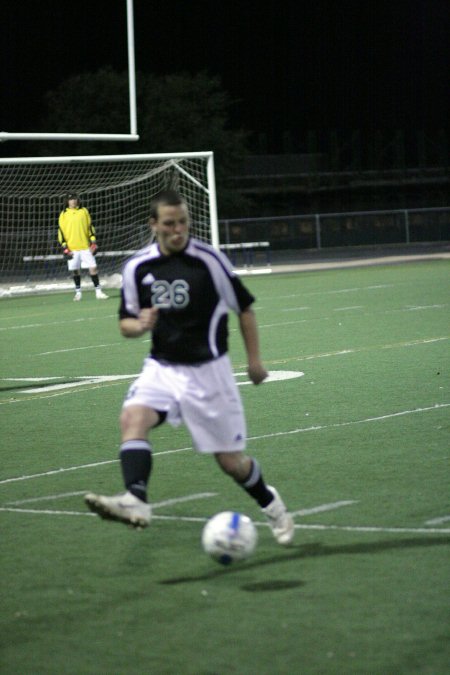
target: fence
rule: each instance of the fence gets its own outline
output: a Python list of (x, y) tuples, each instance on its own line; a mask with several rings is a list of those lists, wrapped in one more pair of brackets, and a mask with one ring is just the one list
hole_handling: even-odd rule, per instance
[[(411, 244), (425, 242), (450, 242), (450, 207), (331, 213), (223, 220), (219, 221), (219, 232), (221, 248), (225, 250), (235, 264), (241, 262), (247, 266), (270, 263), (272, 251), (294, 251), (343, 247), (398, 244)], [(21, 265), (5, 274), (3, 281), (22, 281), (26, 283), (41, 280), (68, 278), (66, 263), (61, 255), (21, 256)], [(111, 275), (119, 271), (124, 260), (133, 251), (100, 251), (101, 275)]]
[(413, 209), (296, 215), (281, 217), (269, 217), (223, 220), (219, 222), (220, 242), (225, 245), (264, 240), (268, 241), (272, 250), (295, 249), (320, 249), (333, 247), (406, 243), (450, 241), (450, 207)]

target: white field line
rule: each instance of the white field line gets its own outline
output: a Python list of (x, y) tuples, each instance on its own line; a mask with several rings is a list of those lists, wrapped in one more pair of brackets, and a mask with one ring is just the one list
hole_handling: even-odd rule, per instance
[(304, 432), (324, 430), (326, 429), (343, 427), (366, 423), (381, 421), (401, 416), (445, 408), (450, 407), (450, 402), (422, 408), (418, 408), (413, 410), (407, 410), (380, 416), (346, 422), (334, 423), (327, 425), (318, 425), (304, 428), (300, 428), (288, 431), (271, 433), (252, 437), (249, 437), (248, 440), (257, 440), (265, 438), (270, 438), (280, 436), (290, 435)]
[[(395, 313), (434, 309), (440, 309), (450, 306), (448, 304), (441, 304), (421, 306), (409, 306), (389, 310), (385, 310), (381, 312), (366, 312), (360, 316), (371, 317), (377, 315), (391, 314)], [(260, 329), (274, 328), (302, 323), (334, 320), (334, 316), (324, 316), (286, 321), (281, 321), (274, 323), (260, 323), (259, 326)], [(364, 306), (349, 306), (345, 307), (335, 308), (331, 311), (335, 312), (352, 310), (364, 309)], [(303, 311), (310, 308), (306, 307), (299, 307), (297, 308), (282, 308), (280, 312), (288, 312)], [(238, 328), (232, 328), (230, 332), (236, 332)], [(449, 338), (441, 338), (445, 340)]]
[(83, 516), (94, 516), (97, 514), (85, 512), (71, 511), (64, 511), (45, 509), (32, 509), (12, 507), (0, 507), (0, 512), (11, 512), (29, 514), (56, 515)]
[(71, 348), (54, 350), (52, 351), (43, 352), (35, 354), (35, 356), (42, 356), (51, 355), (59, 353), (64, 353), (83, 350), (92, 349), (111, 347), (119, 346), (124, 343), (118, 342), (113, 343), (102, 344)]
[(71, 467), (63, 468), (58, 469), (40, 473), (36, 474), (27, 475), (6, 479), (0, 481), (0, 484), (4, 484), (37, 478), (50, 476), (81, 469), (90, 468), (94, 468), (98, 466), (101, 466), (118, 462), (120, 460), (114, 459), (116, 460), (107, 460), (99, 462)]
[[(315, 291), (303, 293), (297, 293), (275, 296), (270, 297), (276, 301), (280, 299), (300, 297), (323, 295), (336, 294), (352, 292), (390, 288), (401, 284), (379, 284), (370, 286), (349, 288), (326, 291)], [(77, 322), (85, 320), (84, 318), (70, 319), (53, 323), (63, 324)], [(27, 326), (23, 325), (0, 328), (0, 330), (7, 330), (19, 328), (24, 328), (29, 326), (29, 323)], [(36, 327), (41, 327), (51, 325), (44, 322), (42, 323), (32, 324)], [(27, 314), (27, 319), (31, 316), (43, 316), (42, 312), (31, 315)], [(103, 318), (117, 318), (115, 314), (104, 316)], [(10, 316), (4, 316), (2, 320), (8, 320), (14, 318), (12, 315)]]
[(283, 308), (280, 310), (283, 312), (287, 312), (302, 311), (309, 310), (312, 308), (305, 306), (300, 306), (302, 307)]
[(304, 516), (311, 515), (337, 509), (348, 505), (352, 505), (358, 503), (358, 501), (352, 500), (341, 501), (332, 503), (324, 504), (314, 507), (307, 509), (303, 509), (291, 512), (293, 516)]
[(2, 381), (13, 382), (41, 382), (45, 381), (63, 379), (64, 376), (56, 376), (50, 377), (46, 376), (44, 377), (10, 377), (2, 378)]
[(74, 394), (75, 393), (81, 393), (87, 390), (91, 391), (100, 388), (122, 385), (123, 381), (105, 381), (101, 383), (90, 383), (85, 381), (81, 384), (85, 385), (86, 389), (76, 388), (70, 388), (66, 390), (55, 393), (41, 395), (37, 394), (31, 395), (29, 397), (9, 399), (0, 402), (0, 406), (8, 404), (20, 403), (31, 401), (41, 400)]
[(52, 501), (69, 497), (78, 496), (86, 494), (87, 490), (85, 491), (81, 491), (62, 493), (51, 495), (47, 495), (39, 497), (30, 498), (19, 500), (7, 502), (3, 505), (8, 506), (20, 506), (24, 504), (35, 503), (45, 501)]
[(82, 317), (70, 320), (64, 320), (31, 324), (25, 324), (17, 325), (6, 327), (0, 327), (0, 331), (17, 330), (23, 329), (38, 328), (44, 327), (47, 328), (50, 326), (59, 325), (64, 325), (74, 323), (80, 323), (84, 322), (97, 321), (100, 319), (107, 319), (116, 318), (116, 315), (100, 316), (96, 315), (91, 317)]
[[(125, 342), (114, 342), (116, 343), (111, 343), (95, 345), (89, 345), (81, 347), (68, 348), (38, 353), (34, 354), (34, 356), (46, 356), (55, 354), (60, 353), (66, 353), (76, 351), (94, 349), (100, 348), (115, 347), (122, 346)], [(150, 338), (142, 340), (143, 343), (150, 343)]]
[[(98, 462), (53, 470), (36, 474), (27, 475), (1, 480), (0, 481), (0, 485), (8, 483), (55, 475), (71, 471), (76, 471), (80, 469), (85, 469), (94, 468), (110, 464), (118, 463), (119, 459), (114, 459), (112, 460), (105, 460)], [(164, 451), (153, 453), (155, 456), (166, 455), (192, 450), (192, 446), (188, 447)]]
[(217, 496), (218, 493), (210, 492), (203, 493), (199, 493), (165, 500), (158, 502), (152, 502), (152, 509), (175, 505), (175, 504), (184, 503), (201, 499), (205, 499)]
[[(448, 304), (443, 304), (439, 305), (434, 305), (418, 307), (406, 307), (389, 310), (385, 310), (381, 312), (367, 312), (357, 316), (371, 317), (379, 315), (407, 312), (422, 310), (435, 309), (448, 307)], [(305, 319), (301, 319), (289, 321), (281, 321), (269, 324), (263, 323), (258, 324), (260, 328), (272, 328), (280, 326), (302, 323), (305, 323), (321, 321), (327, 321), (334, 320), (334, 316), (324, 316), (320, 317), (314, 317)], [(346, 307), (331, 311), (339, 311), (358, 308), (356, 306), (354, 307)], [(237, 331), (237, 328), (233, 328), (232, 331)], [(282, 312), (287, 310), (281, 309)], [(363, 305), (360, 309), (364, 309)]]
[[(450, 528), (424, 528), (402, 527), (359, 526), (345, 526), (317, 524), (303, 524), (295, 523), (295, 529), (329, 531), (327, 530), (372, 533), (391, 533), (396, 534), (400, 533), (423, 534), (450, 534)], [(10, 512), (41, 515), (57, 515), (91, 517), (97, 517), (96, 514), (89, 512), (30, 509), (26, 509), (7, 507), (0, 507), (0, 512)], [(176, 521), (186, 522), (203, 523), (207, 521), (209, 517), (174, 516), (166, 515), (155, 515), (151, 518), (155, 520)], [(253, 521), (256, 526), (261, 527), (269, 527), (268, 522), (263, 522)]]
[(438, 525), (444, 522), (450, 521), (450, 514), (446, 516), (439, 517), (426, 521), (425, 525)]
[[(450, 528), (446, 529), (442, 528), (424, 528), (402, 527), (359, 526), (344, 526), (317, 524), (305, 524), (295, 523), (295, 529), (314, 530), (326, 531), (327, 530), (335, 530), (373, 533), (371, 532), (390, 533), (410, 533), (415, 534), (419, 533), (434, 534), (450, 534)], [(195, 517), (191, 517), (159, 515), (154, 519), (167, 520), (179, 520), (187, 522), (204, 522), (207, 518)], [(256, 526), (261, 527), (269, 527), (268, 522), (263, 522), (253, 521)]]
[[(305, 361), (344, 355), (371, 351), (376, 350), (401, 348), (418, 346), (448, 340), (449, 336), (443, 336), (434, 338), (427, 338), (405, 342), (389, 344), (371, 347), (366, 347), (340, 350), (335, 352), (329, 352), (269, 361), (268, 365), (284, 364), (291, 362)], [(32, 389), (34, 395), (30, 398), (17, 398), (0, 401), (0, 405), (12, 404), (32, 400), (39, 400), (61, 396), (84, 391), (77, 388), (83, 385), (86, 387), (98, 388), (108, 386), (113, 386), (119, 384), (115, 381), (119, 378), (124, 379), (135, 377), (136, 376), (104, 376), (80, 378), (85, 380), (80, 382), (65, 385), (64, 391), (43, 396)], [(61, 375), (50, 378), (0, 378), (4, 381), (35, 381), (49, 379), (61, 379)], [(281, 324), (273, 324), (278, 326)]]
[[(0, 327), (0, 332), (11, 330), (17, 330), (24, 329), (28, 330), (32, 328), (34, 329), (43, 327), (47, 328), (50, 326), (93, 321), (98, 321), (99, 318), (108, 319), (112, 318), (114, 315), (102, 317), (92, 316), (94, 317), (83, 317), (68, 321), (56, 321), (48, 323), (25, 324), (6, 327)], [(408, 306), (377, 312), (383, 314), (388, 314), (400, 312), (419, 311), (431, 309), (441, 309), (447, 307), (448, 303), (439, 304), (418, 306)], [(328, 320), (332, 317), (315, 317), (310, 319), (287, 322), (278, 322), (274, 324), (261, 324), (259, 328), (264, 328), (308, 321)], [(295, 311), (296, 307), (292, 309), (284, 308), (280, 311)], [(307, 307), (300, 307), (299, 310), (309, 309)], [(91, 347), (79, 347), (76, 349), (92, 348)], [(368, 313), (367, 316), (371, 316), (375, 313)], [(112, 344), (117, 345), (122, 344), (118, 342)], [(45, 352), (41, 354), (48, 354), (53, 352)], [(343, 291), (334, 291), (337, 292), (345, 292)], [(99, 345), (102, 346), (109, 346), (107, 345)]]
[[(281, 437), (304, 432), (316, 431), (349, 426), (366, 423), (381, 421), (406, 415), (432, 411), (450, 407), (450, 403), (443, 403), (423, 408), (419, 408), (412, 410), (407, 410), (388, 414), (376, 417), (372, 417), (359, 420), (306, 427), (280, 432), (249, 437), (248, 440), (255, 441), (260, 439), (276, 437)], [(116, 459), (58, 469), (40, 473), (16, 477), (0, 480), (0, 485), (15, 482), (65, 473), (65, 472), (97, 467), (118, 462)], [(192, 450), (192, 446), (182, 448), (163, 451), (154, 453), (154, 456), (162, 456)]]
[(419, 306), (406, 306), (405, 308), (401, 308), (389, 310), (387, 310), (383, 313), (391, 313), (407, 311), (419, 311), (431, 309), (439, 309), (449, 306), (445, 303), (443, 304), (439, 304)]
[[(126, 375), (104, 376), (77, 376), (77, 381), (60, 384), (53, 384), (46, 386), (40, 387), (39, 391), (43, 393), (45, 392), (62, 390), (71, 389), (91, 384), (101, 384), (104, 382), (114, 382), (122, 380), (135, 379), (138, 374), (130, 374)], [(32, 389), (23, 389), (18, 393), (33, 393), (36, 391)], [(13, 380), (15, 378), (7, 378)]]
[(274, 365), (285, 364), (291, 362), (305, 361), (337, 356), (388, 349), (408, 348), (421, 345), (450, 340), (449, 336), (443, 336), (441, 337), (420, 339), (407, 342), (402, 342), (376, 346), (346, 349), (333, 352), (328, 352), (304, 356), (293, 357), (277, 360), (269, 361), (270, 365)]
[[(8, 502), (5, 503), (4, 506), (19, 506), (25, 504), (47, 501), (52, 501), (69, 497), (85, 495), (89, 490), (83, 490), (85, 491), (80, 491), (56, 494)], [(217, 496), (217, 493), (207, 492), (209, 493), (199, 493), (166, 500), (159, 502), (152, 503), (152, 508), (158, 508), (165, 506), (201, 499)]]
[[(67, 320), (54, 321), (50, 323), (45, 322), (30, 324), (24, 324), (0, 327), (0, 331), (14, 330), (47, 327), (50, 325), (62, 325), (90, 321), (98, 321), (98, 318), (109, 319), (117, 317), (113, 314), (100, 317), (96, 316), (88, 317), (80, 317), (75, 319)], [(385, 285), (376, 285), (367, 287), (340, 289), (328, 291), (321, 291), (283, 295), (269, 298), (272, 300), (287, 298), (304, 297), (321, 295), (340, 294), (369, 290), (389, 288), (395, 286), (395, 284), (387, 284)], [(412, 306), (404, 308), (399, 308), (395, 310), (387, 310), (388, 312), (395, 311), (406, 311), (446, 307), (448, 304), (436, 304), (434, 305)]]
[[(401, 527), (360, 526), (346, 526), (326, 525), (310, 524), (312, 525), (300, 524), (295, 524), (295, 529), (321, 530), (323, 531), (330, 530), (334, 530), (371, 533), (375, 532), (382, 533), (395, 533), (430, 534), (450, 534), (450, 528), (423, 528)], [(266, 523), (258, 523), (258, 525), (263, 525)]]
[[(33, 389), (22, 389), (17, 393), (22, 394), (47, 393), (53, 391), (57, 391), (84, 386), (87, 384), (101, 384), (104, 382), (113, 382), (121, 380), (136, 379), (139, 374), (134, 372), (134, 374), (106, 376), (77, 376), (76, 381), (59, 384), (51, 384), (39, 387), (39, 390)], [(299, 371), (276, 370), (278, 371), (269, 371), (265, 383), (301, 377), (305, 374)], [(54, 381), (55, 377), (30, 378), (30, 382), (37, 381)], [(3, 378), (4, 381), (16, 381), (20, 382), (27, 381), (28, 378)], [(243, 386), (253, 384), (250, 380), (237, 382), (237, 386)], [(241, 377), (248, 374), (247, 373), (235, 373), (235, 377)], [(60, 377), (55, 379), (62, 379)]]
[[(88, 491), (81, 491), (62, 493), (49, 495), (8, 502), (4, 503), (4, 507), (22, 506), (26, 504), (48, 501), (53, 501), (64, 498), (85, 495)], [(169, 499), (158, 502), (152, 502), (152, 509), (154, 509), (207, 498), (215, 497), (219, 493), (211, 492), (199, 493)], [(292, 512), (292, 516), (303, 516), (330, 511), (349, 505), (359, 503), (354, 500), (346, 500), (344, 501), (334, 502)], [(37, 510), (32, 510), (33, 514)]]
[(262, 298), (265, 300), (273, 300), (277, 301), (281, 299), (301, 297), (336, 294), (347, 293), (369, 290), (375, 290), (395, 287), (395, 286), (400, 284), (377, 284), (379, 285), (374, 285), (363, 287), (346, 288), (342, 289), (325, 291), (317, 291), (303, 292), (281, 295), (276, 296), (272, 296), (269, 298)]

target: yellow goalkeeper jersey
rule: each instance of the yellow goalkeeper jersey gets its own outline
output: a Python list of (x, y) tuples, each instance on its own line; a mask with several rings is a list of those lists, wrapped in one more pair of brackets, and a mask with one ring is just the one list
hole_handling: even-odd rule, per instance
[(68, 248), (73, 251), (86, 250), (91, 243), (96, 241), (95, 230), (91, 222), (91, 218), (89, 212), (85, 207), (75, 208), (71, 208), (67, 207), (59, 216), (59, 221), (58, 240), (61, 245)]

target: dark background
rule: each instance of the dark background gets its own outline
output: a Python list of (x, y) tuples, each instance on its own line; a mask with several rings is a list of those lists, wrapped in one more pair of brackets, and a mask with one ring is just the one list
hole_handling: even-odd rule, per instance
[[(233, 128), (244, 128), (266, 138), (266, 151), (273, 153), (283, 152), (283, 134), (289, 133), (297, 150), (301, 151), (306, 131), (355, 130), (367, 131), (400, 129), (408, 133), (420, 130), (429, 133), (449, 127), (448, 91), (449, 53), (449, 0), (316, 0), (306, 1), (206, 0), (134, 0), (135, 70), (163, 74), (204, 70), (221, 78), (222, 86), (231, 95), (230, 123)], [(126, 0), (79, 0), (71, 5), (62, 1), (24, 1), (3, 6), (0, 25), (1, 67), (0, 131), (19, 132), (34, 131), (43, 112), (42, 94), (64, 81), (67, 77), (109, 65), (118, 70), (127, 71), (126, 22)]]

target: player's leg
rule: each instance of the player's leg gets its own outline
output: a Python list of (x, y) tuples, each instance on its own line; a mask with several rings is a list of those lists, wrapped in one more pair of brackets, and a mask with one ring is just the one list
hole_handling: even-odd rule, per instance
[(75, 292), (74, 301), (81, 301), (82, 297), (81, 286), (81, 275), (80, 271), (81, 265), (80, 259), (79, 252), (72, 252), (72, 258), (68, 262), (68, 269), (72, 274), (75, 287)]
[(152, 468), (152, 449), (148, 437), (150, 429), (158, 425), (164, 421), (164, 414), (160, 413), (149, 407), (141, 405), (131, 405), (122, 409), (120, 420), (122, 439), (120, 450), (120, 459), (123, 479), (126, 490), (142, 501), (147, 503), (147, 488)]
[(109, 297), (102, 290), (99, 278), (97, 265), (96, 260), (91, 250), (87, 249), (80, 252), (81, 253), (82, 267), (89, 270), (90, 277), (94, 287), (97, 299), (106, 299)]
[(75, 288), (75, 292), (74, 301), (79, 301), (82, 299), (81, 284), (81, 278), (80, 271), (79, 269), (75, 271), (74, 270), (73, 277)]
[(139, 377), (130, 387), (122, 408), (120, 419), (121, 434), (120, 461), (126, 493), (109, 497), (92, 493), (85, 494), (85, 501), (90, 509), (104, 518), (115, 520), (137, 527), (145, 527), (151, 522), (151, 508), (147, 501), (147, 490), (152, 468), (152, 448), (148, 438), (149, 430), (165, 421), (166, 415), (165, 409), (169, 409), (171, 401), (171, 394), (165, 390), (166, 384), (160, 377), (161, 366), (151, 359), (147, 359), (143, 371)]
[(124, 494), (109, 496), (99, 495), (92, 493), (85, 494), (85, 502), (91, 510), (106, 519), (115, 520), (137, 527), (145, 527), (150, 523), (151, 515), (151, 508), (147, 501), (147, 488), (152, 468), (152, 449), (148, 439), (148, 434), (151, 428), (159, 424), (162, 419), (161, 415), (151, 408), (141, 405), (133, 405), (122, 409), (120, 420), (122, 439), (119, 456), (125, 490)]
[(267, 487), (262, 476), (261, 470), (258, 462), (241, 451), (237, 452), (219, 452), (214, 454), (216, 461), (222, 470), (236, 481), (239, 485), (243, 487), (250, 496), (255, 499), (261, 508), (265, 508), (273, 499), (273, 495)]
[(259, 463), (255, 459), (251, 458), (243, 452), (219, 452), (214, 455), (217, 462), (223, 471), (232, 477), (259, 505), (267, 518), (275, 538), (280, 544), (287, 545), (291, 543), (294, 535), (294, 522), (278, 492), (273, 486), (268, 486), (264, 480)]
[(97, 299), (103, 300), (108, 298), (109, 296), (103, 292), (100, 282), (97, 268), (95, 267), (89, 269), (91, 279), (94, 286), (95, 291)]
[(294, 525), (292, 519), (276, 490), (265, 483), (258, 463), (243, 452), (246, 444), (246, 427), (244, 411), (229, 359), (226, 355), (216, 360), (194, 368), (186, 368), (185, 376), (191, 381), (186, 396), (181, 399), (180, 404), (183, 418), (190, 431), (195, 447), (199, 452), (212, 453), (222, 470), (233, 478), (259, 505), (268, 519), (275, 537), (279, 543), (286, 544), (291, 543), (294, 532)]
[(100, 283), (98, 274), (98, 270), (96, 266), (91, 266), (90, 268), (89, 266), (89, 271), (90, 277), (94, 287), (95, 291), (100, 290)]

